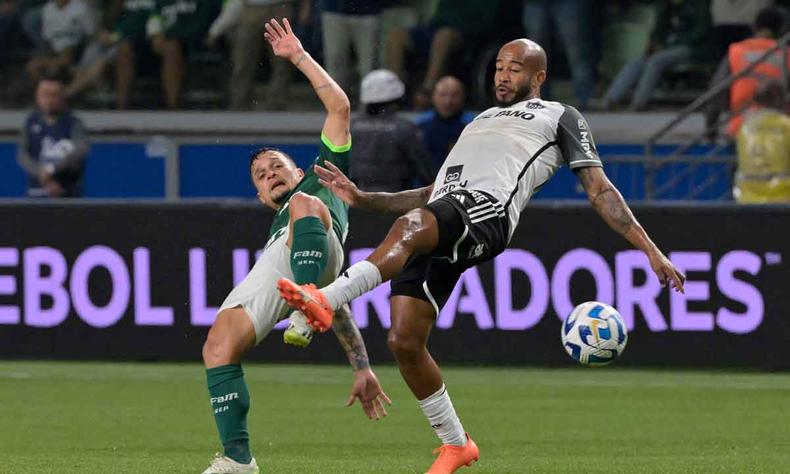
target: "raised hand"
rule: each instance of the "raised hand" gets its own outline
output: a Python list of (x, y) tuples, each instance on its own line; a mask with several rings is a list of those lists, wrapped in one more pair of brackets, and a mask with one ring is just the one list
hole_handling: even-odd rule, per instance
[(314, 170), (319, 179), (319, 183), (330, 190), (346, 203), (351, 206), (355, 206), (359, 197), (360, 192), (356, 185), (336, 166), (330, 162), (324, 161), (325, 168), (317, 164), (314, 166)]
[(386, 416), (387, 414), (384, 404), (391, 405), (392, 402), (383, 390), (375, 374), (369, 368), (355, 371), (355, 378), (349, 398), (346, 403), (348, 407), (352, 406), (355, 400), (359, 399), (361, 405), (364, 412), (369, 419), (378, 420)]
[(299, 58), (304, 52), (304, 48), (299, 40), (295, 35), (287, 18), (283, 18), (284, 29), (276, 19), (272, 19), (264, 25), (266, 30), (264, 36), (271, 46), (275, 55), (293, 62)]

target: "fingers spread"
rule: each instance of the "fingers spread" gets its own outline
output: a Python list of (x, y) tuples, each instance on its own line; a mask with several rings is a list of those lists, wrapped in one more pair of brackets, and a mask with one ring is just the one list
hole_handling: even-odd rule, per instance
[(286, 32), (285, 31), (280, 24), (276, 19), (272, 19), (272, 23), (277, 32), (280, 34), (280, 37), (286, 36)]
[(266, 23), (265, 26), (266, 31), (273, 41), (279, 40), (280, 38), (279, 34), (278, 34), (270, 22), (270, 23)]
[(378, 417), (382, 418), (387, 416), (387, 413), (386, 409), (380, 399), (377, 398), (374, 402), (375, 409)]
[(391, 399), (387, 396), (385, 392), (382, 391), (380, 395), (380, 396), (388, 405), (392, 405), (392, 403)]
[(283, 24), (284, 22), (285, 29), (288, 34), (293, 34), (293, 32), (290, 23), (288, 19), (284, 17), (283, 20)]

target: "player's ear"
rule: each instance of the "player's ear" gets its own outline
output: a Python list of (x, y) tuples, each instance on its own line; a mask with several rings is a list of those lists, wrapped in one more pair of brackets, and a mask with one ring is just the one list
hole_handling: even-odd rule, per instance
[(266, 201), (263, 196), (259, 193), (256, 194), (256, 195), (259, 200), (265, 205), (268, 205)]
[(533, 89), (540, 88), (543, 83), (545, 82), (547, 75), (545, 70), (541, 70), (536, 72), (533, 76), (532, 81), (533, 82), (531, 85)]
[(297, 173), (300, 179), (304, 177), (304, 172), (301, 168), (297, 168)]

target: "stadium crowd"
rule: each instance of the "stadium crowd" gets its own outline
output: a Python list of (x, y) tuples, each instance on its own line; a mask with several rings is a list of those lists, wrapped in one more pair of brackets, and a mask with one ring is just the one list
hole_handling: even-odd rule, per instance
[(0, 52), (5, 86), (0, 102), (4, 108), (27, 106), (37, 80), (44, 75), (62, 74), (68, 78), (66, 97), (81, 108), (215, 108), (276, 110), (304, 108), (305, 103), (292, 89), (302, 80), (264, 48), (263, 27), (266, 18), (290, 16), (308, 48), (355, 98), (361, 78), (378, 67), (394, 71), (406, 83), (405, 105), (417, 110), (428, 110), (434, 87), (440, 78), (451, 73), (463, 82), (475, 107), (487, 106), (490, 65), (495, 51), (503, 41), (525, 35), (543, 45), (553, 58), (561, 50), (566, 61), (558, 61), (543, 92), (547, 98), (559, 97), (581, 109), (597, 108), (610, 109), (626, 104), (637, 110), (649, 108), (655, 100), (684, 100), (683, 93), (656, 94), (656, 89), (677, 87), (690, 93), (702, 91), (731, 43), (748, 38), (758, 10), (774, 4), (788, 4), (788, 0), (605, 0), (353, 0), (167, 0), (0, 0)]
[[(582, 110), (642, 110), (688, 103), (710, 87), (745, 68), (755, 56), (772, 48), (788, 29), (787, 0), (605, 0), (325, 0), (173, 0), (0, 0), (0, 75), (7, 86), (0, 90), (2, 108), (36, 107), (24, 127), (18, 162), (29, 176), (31, 192), (53, 196), (79, 195), (79, 179), (85, 139), (81, 122), (68, 112), (67, 104), (84, 109), (228, 108), (234, 110), (302, 110), (315, 102), (298, 92), (309, 88), (286, 61), (272, 56), (263, 39), (265, 21), (273, 17), (290, 17), (306, 45), (361, 109), (353, 130), (358, 151), (351, 177), (369, 189), (395, 191), (429, 182), (471, 116), (465, 108), (479, 109), (490, 105), (492, 64), (501, 43), (524, 34), (541, 44), (556, 61), (542, 90), (543, 98), (561, 100)], [(761, 79), (738, 80), (710, 106), (706, 117), (712, 141), (720, 129), (735, 139), (749, 109), (773, 108), (786, 120), (787, 102), (760, 99), (771, 86)], [(765, 78), (780, 80), (782, 64), (769, 62), (757, 72)], [(375, 164), (364, 160), (372, 149), (390, 152), (392, 167), (378, 166), (387, 153), (379, 153)], [(397, 109), (423, 111), (413, 122), (398, 115)], [(74, 132), (76, 148), (63, 149), (50, 145), (69, 140)], [(735, 113), (723, 127), (717, 122), (720, 112), (729, 110)], [(762, 128), (748, 127), (746, 133), (761, 133)], [(759, 144), (764, 138), (743, 137)], [(398, 147), (383, 147), (381, 143), (398, 143)]]

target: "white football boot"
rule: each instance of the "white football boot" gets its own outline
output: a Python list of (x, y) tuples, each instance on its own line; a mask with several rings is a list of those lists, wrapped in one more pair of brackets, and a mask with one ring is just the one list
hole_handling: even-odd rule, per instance
[(250, 463), (246, 464), (242, 464), (230, 458), (217, 453), (211, 464), (202, 474), (259, 474), (259, 468), (255, 459), (253, 457)]
[(283, 337), (285, 343), (301, 347), (305, 347), (309, 345), (313, 337), (314, 331), (308, 323), (307, 318), (299, 311), (293, 311), (290, 315), (290, 323), (288, 327), (284, 332)]

